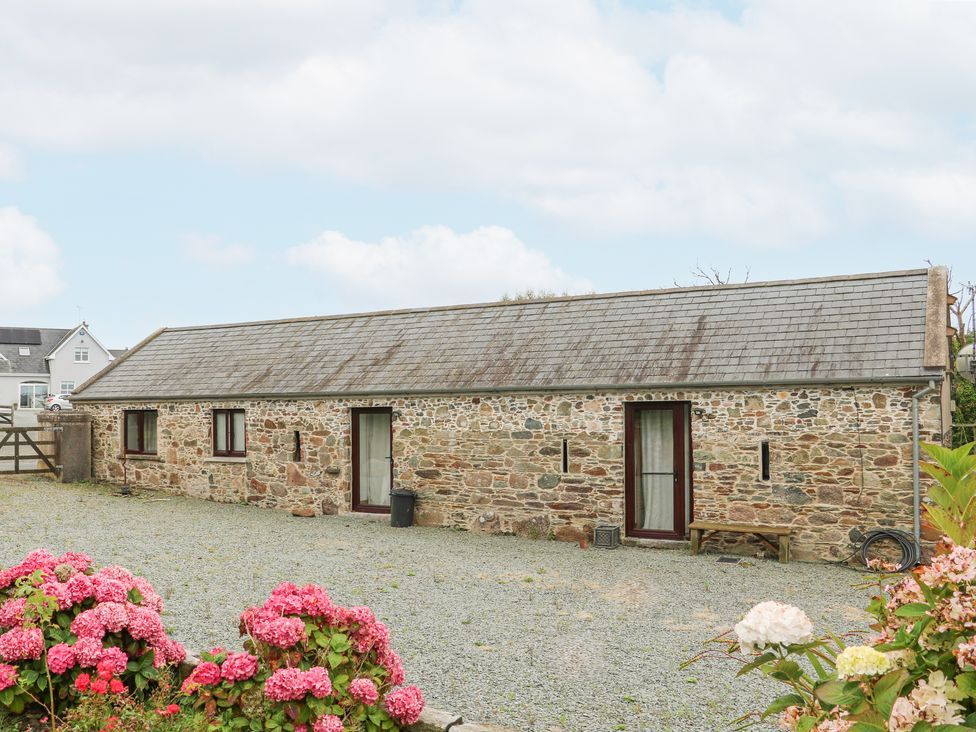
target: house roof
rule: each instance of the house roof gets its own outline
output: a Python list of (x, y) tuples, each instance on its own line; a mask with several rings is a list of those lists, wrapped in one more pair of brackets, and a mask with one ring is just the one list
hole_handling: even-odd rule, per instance
[[(0, 332), (0, 353), (3, 357), (0, 361), (0, 373), (15, 373), (48, 374), (48, 366), (45, 358), (72, 330), (68, 329), (23, 328), (1, 327)], [(20, 347), (29, 348), (29, 355), (20, 355)]]
[(931, 279), (926, 269), (878, 274), (571, 297), (247, 323), (161, 329), (114, 362), (75, 393), (75, 400), (159, 399), (432, 393), (735, 384), (881, 381), (902, 382), (941, 377), (941, 370), (924, 368), (927, 301)]
[(88, 338), (98, 346), (111, 360), (115, 358), (115, 354), (111, 350), (106, 348), (95, 338), (86, 322), (83, 322), (66, 333), (65, 336), (53, 347), (46, 357), (48, 359), (53, 359), (63, 346), (69, 342), (78, 331), (84, 329)]

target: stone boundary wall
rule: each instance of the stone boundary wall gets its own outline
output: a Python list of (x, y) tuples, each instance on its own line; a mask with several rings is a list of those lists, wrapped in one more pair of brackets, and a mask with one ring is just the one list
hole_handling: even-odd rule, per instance
[[(794, 528), (793, 554), (798, 559), (835, 558), (848, 554), (847, 533), (852, 526), (912, 528), (911, 398), (918, 386), (856, 385), (846, 386), (629, 391), (602, 393), (502, 394), (358, 399), (354, 398), (92, 403), (78, 403), (93, 420), (93, 466), (96, 479), (221, 501), (322, 514), (344, 513), (351, 509), (351, 407), (385, 406), (393, 408), (394, 485), (418, 492), (417, 523), (486, 532), (577, 541), (590, 536), (595, 523), (624, 523), (624, 403), (631, 401), (682, 401), (690, 403), (694, 515), (695, 519), (788, 525)], [(121, 459), (121, 415), (126, 408), (158, 409), (158, 456)], [(211, 409), (244, 408), (247, 412), (247, 458), (211, 458)], [(921, 404), (922, 440), (941, 441), (941, 401), (937, 392)], [(760, 480), (760, 441), (770, 441), (771, 480)], [(568, 440), (569, 470), (562, 472), (562, 440)], [(301, 433), (302, 459), (295, 461), (295, 431)]]

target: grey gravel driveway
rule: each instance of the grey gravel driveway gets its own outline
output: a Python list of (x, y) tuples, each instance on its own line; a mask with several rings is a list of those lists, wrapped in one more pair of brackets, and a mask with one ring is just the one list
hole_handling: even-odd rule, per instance
[(863, 626), (861, 607), (869, 594), (852, 587), (862, 576), (839, 567), (757, 560), (737, 565), (718, 564), (714, 556), (691, 557), (680, 551), (638, 549), (582, 550), (574, 544), (485, 536), (434, 528), (393, 529), (375, 521), (352, 517), (295, 518), (285, 513), (145, 492), (129, 498), (113, 496), (108, 488), (0, 478), (0, 565), (12, 564), (34, 547), (89, 552), (98, 564), (122, 564), (148, 577), (167, 600), (167, 626), (190, 649), (237, 645), (237, 616), (245, 606), (261, 602), (279, 581), (321, 583), (337, 603), (369, 605), (392, 629), (394, 646), (404, 658), (409, 680), (421, 685), (431, 705), (461, 711), (468, 719), (510, 725), (522, 730), (604, 731), (720, 730), (736, 715), (761, 707), (780, 691), (759, 678), (734, 680), (734, 665), (711, 661), (683, 671), (678, 666), (706, 640), (733, 623), (756, 602), (773, 598), (803, 606), (819, 629), (849, 630)]

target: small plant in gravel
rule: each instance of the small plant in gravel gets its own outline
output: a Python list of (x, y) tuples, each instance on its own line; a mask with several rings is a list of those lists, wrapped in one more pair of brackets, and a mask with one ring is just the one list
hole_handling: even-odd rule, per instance
[(98, 693), (130, 691), (143, 697), (158, 678), (160, 668), (181, 662), (186, 655), (181, 645), (168, 638), (160, 617), (162, 601), (148, 581), (121, 567), (108, 567), (95, 571), (90, 557), (72, 552), (58, 557), (43, 549), (32, 552), (19, 564), (0, 572), (0, 706), (12, 714), (45, 718), (53, 731), (62, 713), (92, 688)]
[(312, 584), (301, 588), (289, 583), (280, 584), (262, 606), (246, 609), (240, 619), (240, 634), (245, 637), (244, 652), (237, 653), (218, 648), (201, 655), (202, 661), (185, 680), (182, 687), (190, 704), (223, 729), (278, 730), (289, 732), (336, 732), (398, 730), (417, 721), (425, 703), (417, 686), (403, 686), (404, 672), (400, 658), (390, 647), (388, 630), (367, 607), (344, 608), (333, 604), (325, 590)]

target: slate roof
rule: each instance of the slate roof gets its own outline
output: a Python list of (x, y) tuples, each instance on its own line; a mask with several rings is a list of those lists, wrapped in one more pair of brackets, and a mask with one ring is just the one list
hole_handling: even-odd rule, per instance
[[(0, 360), (0, 374), (7, 373), (19, 373), (46, 374), (49, 370), (45, 358), (71, 331), (70, 329), (0, 328), (0, 332), (7, 341), (0, 340), (0, 353), (5, 358)], [(30, 349), (30, 354), (26, 356), (19, 355), (19, 350), (22, 345)], [(24, 338), (18, 336), (28, 333), (40, 335), (37, 339), (30, 337)], [(41, 342), (24, 344), (25, 340), (38, 340)]]
[(934, 375), (923, 367), (928, 271), (915, 271), (751, 284), (677, 289), (236, 324), (163, 329), (121, 357), (79, 391), (74, 400), (392, 394), (700, 384), (785, 384), (811, 382), (910, 381)]

